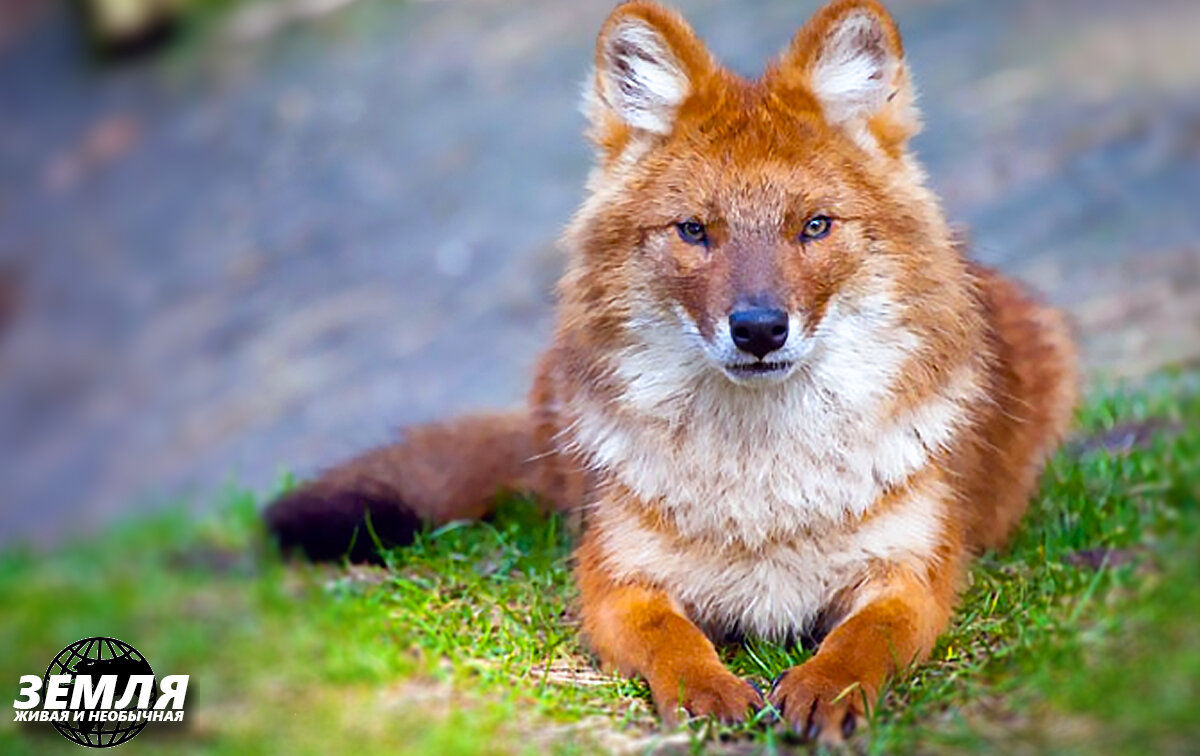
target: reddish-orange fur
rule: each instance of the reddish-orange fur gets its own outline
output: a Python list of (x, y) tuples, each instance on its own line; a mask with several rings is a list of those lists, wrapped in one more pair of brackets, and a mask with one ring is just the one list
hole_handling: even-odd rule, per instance
[[(818, 13), (761, 79), (749, 82), (719, 67), (680, 17), (647, 1), (619, 5), (599, 34), (590, 118), (599, 157), (586, 200), (564, 238), (570, 261), (561, 283), (556, 337), (540, 363), (527, 411), (411, 431), (404, 443), (351, 460), (275, 503), (266, 517), (283, 541), (322, 557), (363, 511), (410, 513), (425, 523), (485, 515), (497, 489), (529, 490), (561, 509), (586, 508), (589, 520), (576, 556), (583, 631), (604, 667), (646, 678), (663, 718), (674, 720), (677, 709), (734, 720), (766, 702), (757, 691), (722, 667), (710, 636), (767, 626), (770, 633), (827, 633), (815, 657), (784, 675), (767, 697), (794, 728), (823, 740), (838, 740), (861, 720), (889, 676), (924, 658), (947, 623), (971, 553), (1001, 545), (1024, 511), (1042, 465), (1066, 429), (1075, 400), (1075, 354), (1062, 319), (1007, 279), (962, 257), (906, 143), (920, 127), (899, 34), (887, 12), (872, 0), (836, 0)], [(818, 351), (778, 386), (735, 386), (685, 344), (712, 344), (732, 309), (748, 299), (768, 299), (801, 319), (796, 341), (810, 340)], [(727, 439), (730, 453), (796, 470), (763, 489), (757, 481), (772, 470), (746, 469), (745, 489), (736, 475), (670, 485), (671, 463), (713, 451), (705, 433)], [(670, 570), (674, 564), (726, 564), (775, 591), (757, 612), (734, 610)], [(841, 348), (881, 376), (856, 385), (856, 372), (820, 372)], [(814, 213), (834, 216), (834, 230), (818, 242), (797, 241)], [(675, 236), (675, 223), (702, 218), (708, 237), (703, 248)], [(793, 415), (845, 436), (823, 451), (821, 434), (798, 422), (791, 435), (777, 435)], [(388, 541), (403, 542), (411, 525), (404, 517), (389, 522)], [(705, 501), (673, 500), (683, 489), (716, 492)], [(788, 593), (814, 569), (823, 578)], [(723, 461), (700, 459), (700, 478)], [(779, 612), (797, 617), (796, 626), (779, 626)], [(676, 322), (692, 341), (673, 341)], [(813, 479), (828, 475), (832, 484), (812, 489)], [(318, 513), (334, 510), (346, 516), (322, 521)], [(820, 606), (795, 598), (820, 595)], [(651, 551), (661, 562), (637, 561)]]

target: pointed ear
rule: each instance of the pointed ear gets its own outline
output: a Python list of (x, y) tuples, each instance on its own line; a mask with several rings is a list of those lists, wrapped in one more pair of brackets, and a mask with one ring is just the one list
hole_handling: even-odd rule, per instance
[(845, 129), (864, 146), (879, 146), (891, 154), (898, 154), (920, 129), (920, 118), (898, 28), (884, 7), (874, 0), (835, 0), (822, 9), (799, 31), (779, 63), (779, 73), (784, 87), (801, 88), (815, 98), (827, 122)]
[(590, 135), (601, 148), (611, 153), (619, 152), (629, 139), (641, 135), (666, 135), (671, 133), (680, 108), (698, 89), (714, 67), (709, 53), (684, 20), (674, 12), (650, 2), (627, 2), (615, 9), (601, 29), (596, 46), (594, 74), (585, 93), (584, 111), (591, 122)]

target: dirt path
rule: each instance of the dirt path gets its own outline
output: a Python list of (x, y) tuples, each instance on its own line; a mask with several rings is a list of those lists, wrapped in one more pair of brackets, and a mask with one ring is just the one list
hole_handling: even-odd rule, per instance
[[(518, 402), (549, 326), (549, 292), (560, 265), (553, 240), (576, 204), (589, 158), (575, 101), (608, 0), (475, 0), (400, 4), (363, 0), (337, 16), (247, 49), (200, 53), (199, 72), (176, 60), (156, 70), (103, 77), (80, 69), (62, 19), (52, 16), (0, 52), (0, 316), (16, 307), (0, 338), (0, 538), (48, 538), (184, 494), (203, 507), (224, 480), (266, 491), (283, 468), (304, 472), (388, 437), (397, 425), (474, 407)], [(969, 227), (977, 256), (1023, 276), (1076, 316), (1089, 363), (1096, 371), (1134, 374), (1200, 355), (1200, 55), (1191, 38), (1200, 21), (1195, 2), (988, 0), (899, 0), (891, 4), (904, 30), (930, 125), (917, 143), (952, 217)], [(720, 56), (740, 71), (754, 72), (785, 43), (816, 2), (679, 2)]]

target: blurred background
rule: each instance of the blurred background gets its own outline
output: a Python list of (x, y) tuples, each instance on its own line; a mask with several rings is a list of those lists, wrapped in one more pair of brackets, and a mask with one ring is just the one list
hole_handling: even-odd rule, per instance
[[(555, 238), (578, 202), (590, 158), (577, 105), (596, 30), (614, 3), (603, 0), (0, 0), (0, 542), (49, 543), (127, 514), (181, 500), (202, 509), (231, 482), (268, 495), (284, 470), (304, 474), (391, 437), (398, 426), (459, 411), (519, 403), (550, 328), (553, 284), (562, 265)], [(976, 257), (1021, 277), (1073, 315), (1092, 381), (1142, 377), (1162, 368), (1200, 362), (1200, 4), (1195, 0), (891, 0), (920, 87), (928, 127), (915, 143), (952, 220), (966, 228)], [(756, 74), (818, 5), (817, 0), (677, 1), (719, 57), (739, 73)]]

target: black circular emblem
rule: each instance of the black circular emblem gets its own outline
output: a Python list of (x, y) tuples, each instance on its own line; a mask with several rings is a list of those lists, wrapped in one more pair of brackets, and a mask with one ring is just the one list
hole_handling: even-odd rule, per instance
[[(58, 653), (47, 668), (43, 681), (43, 690), (48, 686), (50, 675), (71, 675), (72, 679), (70, 685), (74, 685), (74, 675), (91, 675), (95, 681), (102, 675), (116, 675), (114, 704), (122, 699), (134, 675), (154, 675), (153, 670), (145, 657), (129, 644), (114, 638), (92, 637), (76, 641)], [(102, 748), (117, 746), (130, 740), (145, 728), (146, 722), (88, 721), (86, 714), (83, 719), (52, 723), (65, 738), (83, 746)], [(157, 699), (157, 679), (150, 692), (150, 703)], [(137, 701), (136, 694), (127, 708), (135, 708)]]

